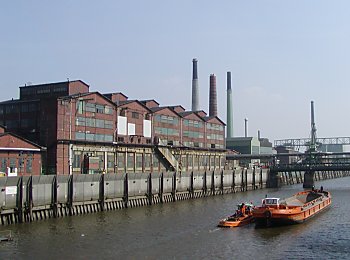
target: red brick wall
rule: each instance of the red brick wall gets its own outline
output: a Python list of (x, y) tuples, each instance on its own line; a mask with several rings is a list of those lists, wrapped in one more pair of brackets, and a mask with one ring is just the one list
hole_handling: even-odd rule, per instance
[[(3, 150), (0, 150), (0, 166), (1, 170), (6, 172), (7, 170), (6, 168), (11, 166), (17, 168), (18, 175), (41, 175), (42, 157), (40, 151), (26, 151), (26, 149), (37, 149), (39, 148), (17, 137), (10, 134), (6, 134), (0, 137), (0, 146)], [(31, 171), (26, 167), (30, 165), (30, 161), (32, 162)], [(12, 149), (19, 149), (17, 150), (10, 150)], [(21, 164), (22, 159), (22, 166)], [(8, 150), (5, 149), (8, 148)]]
[(69, 91), (68, 89), (69, 95), (71, 95), (81, 93), (88, 93), (89, 91), (89, 86), (85, 84), (81, 81), (71, 81), (73, 82), (69, 82)]

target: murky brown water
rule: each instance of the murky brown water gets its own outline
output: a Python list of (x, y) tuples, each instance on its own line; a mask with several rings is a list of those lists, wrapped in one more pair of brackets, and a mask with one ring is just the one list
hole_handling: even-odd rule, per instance
[(255, 229), (254, 225), (233, 229), (222, 229), (215, 227), (220, 218), (230, 215), (236, 204), (242, 201), (252, 201), (257, 204), (267, 193), (271, 196), (287, 197), (302, 189), (302, 185), (287, 186), (276, 190), (262, 190), (197, 199), (166, 204), (79, 216), (69, 217), (3, 227), (1, 229), (11, 229), (14, 234), (14, 241), (0, 244), (0, 259), (350, 259), (350, 177), (324, 181), (316, 183), (333, 192), (333, 203), (332, 208), (303, 224), (291, 226), (265, 229)]

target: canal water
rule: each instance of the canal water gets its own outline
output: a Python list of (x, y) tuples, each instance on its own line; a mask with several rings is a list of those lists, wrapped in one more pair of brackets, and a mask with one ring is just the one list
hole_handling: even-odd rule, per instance
[(11, 229), (15, 238), (12, 242), (0, 242), (0, 259), (183, 259), (350, 259), (350, 177), (316, 182), (316, 188), (321, 185), (332, 193), (333, 201), (331, 208), (305, 223), (286, 227), (255, 229), (254, 225), (231, 229), (216, 228), (219, 219), (231, 214), (239, 202), (248, 201), (258, 204), (265, 195), (277, 197), (287, 197), (303, 189), (301, 184), (284, 187), (280, 189), (268, 189), (196, 199), (165, 204), (78, 216), (47, 220), (38, 222), (19, 224), (0, 228), (0, 230)]

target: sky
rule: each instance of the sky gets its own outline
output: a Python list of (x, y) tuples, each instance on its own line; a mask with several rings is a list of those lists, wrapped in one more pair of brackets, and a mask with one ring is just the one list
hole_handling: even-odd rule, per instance
[(37, 84), (81, 79), (90, 86), (90, 91), (97, 91), (101, 93), (122, 92), (131, 99), (154, 99), (162, 106), (181, 104), (187, 111), (191, 108), (192, 58), (198, 58), (200, 108), (208, 112), (209, 75), (213, 73), (217, 76), (218, 116), (226, 123), (226, 73), (231, 70), (232, 78), (234, 117), (234, 136), (244, 136), (244, 118), (248, 118), (248, 136), (257, 136), (257, 131), (261, 130), (261, 136), (272, 140), (310, 137), (310, 101), (315, 101), (315, 117), (318, 137), (341, 137), (350, 136), (350, 121), (347, 114), (350, 109), (350, 1), (344, 0), (222, 0), (216, 1), (202, 0), (94, 1), (81, 0), (41, 1), (2, 1), (0, 11), (0, 100), (17, 99), (19, 95), (19, 87), (28, 83)]

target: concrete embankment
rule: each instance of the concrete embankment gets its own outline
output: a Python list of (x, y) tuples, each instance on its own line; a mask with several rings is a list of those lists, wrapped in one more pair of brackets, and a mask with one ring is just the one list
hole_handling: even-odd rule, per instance
[[(55, 176), (55, 175), (38, 176), (6, 177), (0, 178), (0, 225), (28, 222), (44, 219), (85, 214), (94, 212), (121, 209), (129, 207), (135, 207), (204, 197), (265, 188), (270, 180), (268, 169), (253, 168), (255, 169), (238, 168), (233, 170), (197, 171), (177, 173), (173, 172), (155, 173), (128, 173), (120, 174)], [(279, 174), (279, 181), (282, 185), (299, 183), (303, 183), (303, 173), (296, 172), (294, 173)], [(318, 180), (344, 176), (341, 174), (332, 174), (318, 173), (314, 177)]]

